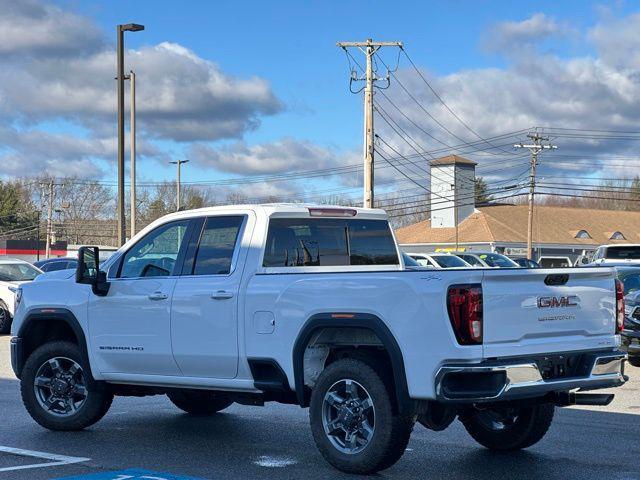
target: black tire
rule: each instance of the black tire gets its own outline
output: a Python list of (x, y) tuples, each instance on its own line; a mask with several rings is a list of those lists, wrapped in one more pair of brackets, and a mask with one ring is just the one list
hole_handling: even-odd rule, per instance
[(11, 326), (12, 322), (12, 317), (9, 311), (7, 306), (4, 301), (0, 300), (0, 334), (6, 334), (10, 333)]
[[(38, 424), (50, 430), (65, 431), (81, 430), (97, 422), (106, 414), (110, 407), (113, 399), (113, 394), (105, 385), (93, 380), (89, 367), (83, 360), (79, 348), (76, 344), (65, 341), (55, 341), (43, 345), (35, 350), (28, 358), (23, 369), (21, 381), (21, 394), (23, 402), (29, 414)], [(75, 413), (64, 417), (56, 416), (42, 406), (37, 398), (34, 383), (39, 369), (49, 360), (62, 357), (69, 359), (77, 363), (82, 369), (81, 373), (86, 390), (85, 400)]]
[[(547, 403), (529, 407), (512, 408), (506, 407), (500, 409), (477, 411), (472, 414), (462, 415), (460, 419), (470, 436), (480, 444), (489, 449), (503, 451), (514, 451), (530, 447), (542, 439), (547, 432), (552, 422), (555, 408), (553, 404)], [(497, 418), (509, 418), (501, 427), (491, 426), (488, 420)]]
[(629, 356), (628, 359), (628, 363), (633, 366), (636, 367), (640, 367), (640, 356)]
[[(341, 359), (329, 365), (321, 374), (312, 392), (309, 412), (311, 429), (317, 447), (326, 461), (343, 472), (358, 474), (371, 474), (388, 468), (395, 464), (404, 453), (415, 423), (415, 416), (402, 416), (397, 413), (393, 400), (394, 390), (389, 381), (385, 382), (379, 374), (370, 366), (362, 361), (353, 359)], [(323, 412), (325, 396), (334, 385), (345, 380), (356, 381), (369, 394), (375, 413), (375, 421), (373, 434), (363, 450), (357, 453), (344, 453), (333, 444), (325, 430), (323, 422)]]
[(194, 415), (210, 415), (225, 409), (234, 403), (227, 395), (201, 390), (180, 389), (169, 392), (167, 396), (174, 405), (185, 412)]

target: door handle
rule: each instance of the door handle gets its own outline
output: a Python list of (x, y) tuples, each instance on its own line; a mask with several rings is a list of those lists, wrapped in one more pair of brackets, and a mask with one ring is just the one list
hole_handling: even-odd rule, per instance
[(211, 298), (217, 300), (228, 299), (233, 298), (234, 294), (233, 292), (223, 291), (224, 290), (219, 290), (211, 295)]
[(163, 300), (168, 298), (168, 295), (164, 293), (158, 291), (148, 295), (148, 298), (151, 300)]

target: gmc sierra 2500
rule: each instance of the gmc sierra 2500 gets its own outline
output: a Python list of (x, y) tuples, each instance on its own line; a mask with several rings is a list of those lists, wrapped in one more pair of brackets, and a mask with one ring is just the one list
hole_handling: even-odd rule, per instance
[(613, 396), (581, 392), (624, 384), (624, 354), (618, 351), (624, 313), (623, 296), (610, 268), (542, 269), (476, 269), (434, 270), (406, 269), (383, 210), (306, 205), (261, 205), (206, 208), (167, 215), (146, 227), (100, 267), (97, 247), (83, 247), (74, 277), (71, 271), (48, 273), (21, 287), (12, 332), (12, 366), (20, 380), (24, 404), (36, 422), (52, 430), (77, 430), (95, 423), (108, 411), (114, 395), (166, 394), (178, 408), (193, 414), (214, 414), (235, 402), (254, 405), (274, 400), (310, 408), (311, 432), (325, 460), (345, 472), (372, 473), (393, 465), (403, 454), (416, 420), (428, 428), (441, 431), (458, 417), (474, 440), (491, 449), (514, 450), (531, 446), (543, 437), (552, 421), (555, 407), (576, 403), (607, 404)]

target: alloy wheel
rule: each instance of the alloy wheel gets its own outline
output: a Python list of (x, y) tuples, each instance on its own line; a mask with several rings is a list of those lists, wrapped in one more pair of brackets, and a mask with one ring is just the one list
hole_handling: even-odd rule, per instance
[(325, 433), (334, 447), (341, 452), (347, 454), (356, 454), (361, 452), (368, 446), (372, 439), (375, 431), (375, 410), (371, 396), (361, 384), (351, 379), (343, 379), (333, 384), (328, 390), (324, 398), (322, 408), (322, 421)]
[(82, 367), (75, 361), (65, 357), (54, 357), (43, 363), (38, 370), (34, 380), (35, 396), (40, 406), (46, 411), (54, 416), (67, 417), (76, 414), (82, 407), (86, 401), (88, 394), (85, 377)]

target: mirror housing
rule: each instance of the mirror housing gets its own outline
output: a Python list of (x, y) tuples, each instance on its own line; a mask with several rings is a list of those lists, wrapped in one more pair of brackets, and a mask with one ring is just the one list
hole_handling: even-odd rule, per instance
[(92, 286), (92, 290), (95, 295), (104, 296), (108, 293), (109, 288), (109, 284), (106, 280), (106, 273), (99, 269), (99, 248), (94, 246), (82, 246), (78, 252), (78, 263), (76, 268), (75, 279), (76, 283), (87, 284)]

